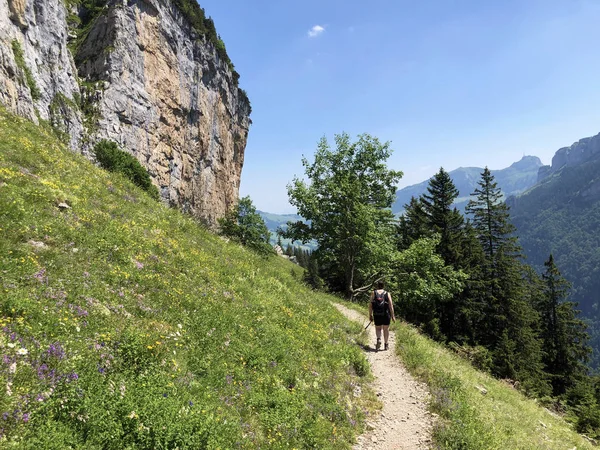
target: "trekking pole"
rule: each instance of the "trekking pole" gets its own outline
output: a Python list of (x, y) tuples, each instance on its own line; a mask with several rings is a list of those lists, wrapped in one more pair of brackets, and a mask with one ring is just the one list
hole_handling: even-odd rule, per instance
[(365, 328), (365, 330), (371, 325), (372, 321), (370, 321)]

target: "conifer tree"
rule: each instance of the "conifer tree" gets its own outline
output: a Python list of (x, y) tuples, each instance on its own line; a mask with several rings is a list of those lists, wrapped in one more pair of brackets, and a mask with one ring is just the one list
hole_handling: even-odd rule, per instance
[(404, 214), (400, 217), (397, 229), (398, 243), (398, 250), (407, 250), (413, 242), (421, 238), (427, 237), (431, 237), (433, 233), (430, 229), (426, 213), (424, 209), (423, 203), (421, 198), (412, 197), (409, 203), (404, 206)]
[(434, 232), (439, 233), (441, 238), (437, 250), (447, 264), (452, 266), (458, 268), (460, 264), (460, 245), (462, 229), (464, 220), (462, 215), (453, 205), (454, 200), (458, 197), (459, 193), (450, 176), (442, 167), (430, 181), (426, 193), (421, 198), (422, 208), (426, 215), (426, 221), (429, 229)]
[(526, 298), (526, 288), (524, 280), (524, 266), (521, 261), (521, 251), (514, 233), (514, 226), (510, 223), (508, 206), (502, 202), (502, 195), (489, 169), (486, 166), (474, 194), (475, 200), (470, 201), (466, 210), (473, 216), (473, 227), (482, 246), (484, 257), (482, 268), (479, 302), (483, 319), (480, 325), (479, 340), (494, 352), (494, 372), (501, 377), (519, 380), (526, 391), (538, 393), (546, 393), (548, 386), (543, 372), (541, 343), (535, 331), (536, 313)]
[(588, 342), (587, 326), (577, 315), (579, 311), (575, 310), (576, 303), (566, 301), (570, 287), (569, 283), (562, 277), (551, 254), (549, 258), (544, 264), (546, 271), (542, 274), (543, 286), (543, 294), (537, 307), (541, 317), (541, 334), (543, 343), (545, 371), (551, 375), (551, 382), (554, 396), (558, 396), (564, 394), (586, 376), (587, 370), (586, 363), (591, 352)]

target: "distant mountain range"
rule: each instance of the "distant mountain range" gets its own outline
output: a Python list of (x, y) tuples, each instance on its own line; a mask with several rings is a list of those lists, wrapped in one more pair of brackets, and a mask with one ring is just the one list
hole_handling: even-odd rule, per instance
[[(276, 232), (278, 228), (286, 229), (288, 221), (294, 222), (303, 220), (302, 217), (296, 214), (274, 214), (257, 210), (264, 221), (271, 234), (270, 241), (274, 246), (278, 240)], [(312, 243), (302, 244), (297, 241), (294, 243), (288, 239), (281, 239), (284, 250), (290, 244), (306, 249), (313, 250), (316, 248), (316, 244)]]
[[(524, 156), (521, 160), (504, 169), (491, 171), (498, 185), (506, 197), (517, 195), (527, 190), (537, 182), (540, 169), (543, 165), (537, 156)], [(462, 212), (470, 199), (470, 195), (477, 187), (478, 182), (484, 169), (477, 167), (462, 167), (448, 172), (460, 193), (454, 204)], [(408, 204), (413, 196), (418, 197), (427, 192), (429, 179), (418, 184), (409, 186), (397, 191), (397, 198), (392, 207), (392, 211), (396, 214), (401, 214), (404, 210), (404, 205)]]

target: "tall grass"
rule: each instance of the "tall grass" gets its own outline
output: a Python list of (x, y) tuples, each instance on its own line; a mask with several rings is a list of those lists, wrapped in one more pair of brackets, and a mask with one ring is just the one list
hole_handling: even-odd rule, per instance
[(434, 440), (439, 449), (499, 450), (512, 449), (591, 449), (592, 445), (579, 435), (561, 418), (524, 396), (507, 383), (495, 379), (475, 369), (465, 360), (422, 335), (412, 326), (398, 322), (395, 329), (397, 338), (397, 352), (411, 373), (427, 383), (431, 391), (431, 409), (440, 416), (434, 432)]
[(364, 397), (355, 397), (356, 388), (366, 382), (368, 367), (354, 340), (361, 326), (345, 321), (330, 304), (328, 296), (314, 293), (300, 283), (302, 269), (276, 257), (266, 260), (237, 245), (228, 244), (183, 215), (156, 202), (123, 177), (103, 171), (69, 151), (49, 133), (0, 110), (0, 448), (89, 449), (160, 448), (348, 448), (362, 425), (367, 405)]

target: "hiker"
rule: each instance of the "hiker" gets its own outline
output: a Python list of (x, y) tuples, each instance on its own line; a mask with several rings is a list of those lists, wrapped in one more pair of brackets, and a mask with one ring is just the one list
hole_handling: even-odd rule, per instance
[(381, 349), (381, 334), (383, 329), (384, 341), (384, 349), (387, 350), (389, 349), (388, 341), (390, 320), (395, 321), (394, 309), (391, 296), (388, 292), (384, 290), (384, 281), (377, 281), (377, 288), (371, 294), (369, 305), (369, 317), (371, 321), (374, 321), (375, 325), (377, 341), (376, 350)]

